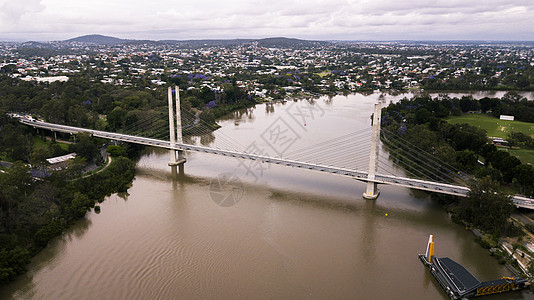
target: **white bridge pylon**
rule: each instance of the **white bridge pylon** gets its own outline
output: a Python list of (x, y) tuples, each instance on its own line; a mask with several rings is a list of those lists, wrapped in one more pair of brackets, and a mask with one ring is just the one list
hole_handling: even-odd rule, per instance
[(379, 101), (374, 107), (371, 142), (369, 162), (369, 166), (367, 178), (368, 179), (366, 187), (366, 192), (362, 194), (364, 198), (370, 200), (374, 200), (378, 198), (380, 191), (377, 187), (377, 183), (375, 181), (376, 173), (378, 169), (378, 163), (379, 149), (380, 137), (381, 115), (381, 105)]
[[(176, 148), (177, 144), (179, 145), (183, 144), (182, 132), (180, 104), (179, 87), (175, 85), (175, 110), (173, 107), (172, 87), (168, 87), (168, 94), (169, 116), (169, 126), (170, 142), (171, 148)], [(170, 149), (170, 157), (169, 166), (174, 166), (183, 165), (186, 161), (183, 154), (184, 151), (182, 149), (176, 150)]]

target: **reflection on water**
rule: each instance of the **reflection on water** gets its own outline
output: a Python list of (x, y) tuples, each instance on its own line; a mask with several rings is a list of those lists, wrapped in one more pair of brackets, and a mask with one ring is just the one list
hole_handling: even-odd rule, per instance
[(207, 133), (209, 134), (205, 134), (200, 137), (200, 144), (203, 146), (208, 146), (214, 142), (215, 140), (215, 135), (212, 133)]
[(275, 112), (275, 105), (272, 103), (266, 103), (265, 106), (265, 110), (266, 114), (273, 113)]

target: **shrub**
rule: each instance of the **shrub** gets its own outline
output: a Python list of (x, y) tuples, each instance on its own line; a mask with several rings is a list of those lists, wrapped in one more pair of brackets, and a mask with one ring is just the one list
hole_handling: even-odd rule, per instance
[(125, 149), (118, 145), (109, 145), (106, 150), (112, 157), (115, 157), (126, 156), (127, 154)]

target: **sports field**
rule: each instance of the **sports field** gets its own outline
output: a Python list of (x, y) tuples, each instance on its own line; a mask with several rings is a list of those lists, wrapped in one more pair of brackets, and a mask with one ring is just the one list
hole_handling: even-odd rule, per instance
[(523, 163), (534, 165), (534, 150), (522, 149), (511, 149), (500, 147), (499, 146), (499, 150), (508, 152), (512, 155), (516, 157)]
[[(499, 137), (505, 139), (507, 134), (512, 131), (521, 132), (526, 134), (534, 138), (534, 123), (530, 123), (517, 121), (510, 121), (502, 120), (483, 114), (466, 114), (461, 116), (455, 116), (447, 118), (448, 122), (453, 124), (464, 123), (484, 129), (487, 131), (487, 136), (492, 137)], [(510, 149), (499, 146), (499, 150), (506, 151), (520, 159), (522, 162), (534, 165), (534, 150), (524, 149)]]
[(534, 138), (534, 123), (530, 123), (517, 121), (511, 121), (501, 120), (488, 115), (480, 114), (466, 114), (461, 116), (454, 116), (447, 118), (448, 122), (453, 124), (462, 123), (466, 123), (470, 125), (478, 127), (486, 130), (489, 137), (499, 137), (505, 139), (507, 134), (512, 131), (521, 132), (526, 134)]

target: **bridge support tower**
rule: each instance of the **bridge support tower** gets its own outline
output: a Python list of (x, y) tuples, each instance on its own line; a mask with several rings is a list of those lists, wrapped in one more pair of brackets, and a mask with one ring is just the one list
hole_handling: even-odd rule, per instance
[(168, 88), (169, 119), (170, 143), (172, 149), (170, 151), (170, 157), (169, 166), (173, 167), (180, 166), (180, 173), (183, 173), (183, 166), (186, 161), (184, 154), (184, 150), (178, 148), (177, 144), (183, 144), (182, 132), (181, 117), (180, 104), (179, 87), (175, 85), (175, 110), (173, 107), (173, 100), (172, 93), (173, 91), (171, 87)]
[(381, 111), (381, 106), (380, 102), (375, 104), (373, 117), (372, 132), (371, 144), (370, 151), (370, 158), (369, 162), (368, 179), (365, 193), (363, 193), (363, 198), (370, 200), (374, 200), (378, 198), (380, 191), (377, 186), (377, 182), (373, 182), (378, 166), (378, 160), (380, 137)]

